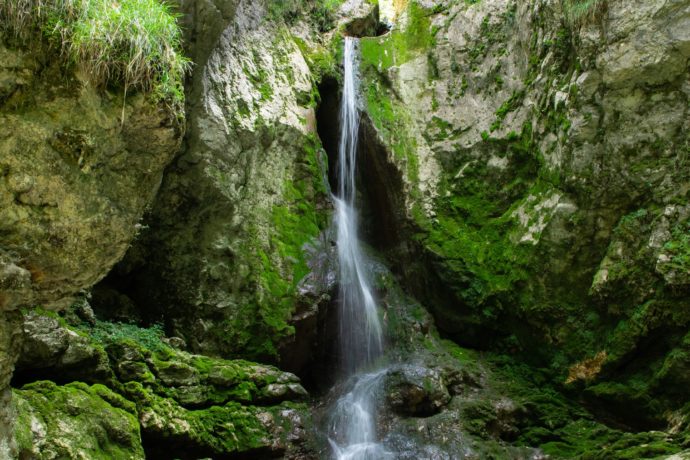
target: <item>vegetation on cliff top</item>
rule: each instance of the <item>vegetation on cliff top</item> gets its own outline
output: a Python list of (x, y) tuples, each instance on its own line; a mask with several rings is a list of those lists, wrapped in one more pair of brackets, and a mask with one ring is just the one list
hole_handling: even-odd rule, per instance
[(38, 34), (48, 46), (53, 47), (73, 63), (81, 66), (94, 84), (121, 83), (127, 88), (138, 89), (152, 93), (159, 99), (179, 105), (184, 101), (183, 78), (191, 62), (182, 55), (181, 35), (176, 16), (165, 3), (155, 0), (125, 0), (115, 3), (104, 0), (6, 0), (0, 4), (0, 29), (25, 39)]

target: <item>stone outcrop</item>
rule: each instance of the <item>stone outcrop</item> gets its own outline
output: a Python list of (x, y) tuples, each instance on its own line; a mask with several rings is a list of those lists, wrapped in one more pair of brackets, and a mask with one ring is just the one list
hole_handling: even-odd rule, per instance
[(506, 350), (552, 366), (558, 379), (565, 381), (570, 370), (599, 356), (607, 357), (585, 380), (574, 384), (605, 408), (642, 427), (660, 426), (673, 420), (685, 385), (689, 315), (688, 214), (688, 73), (690, 4), (686, 1), (587, 2), (594, 7), (582, 14), (562, 2), (497, 0), (476, 2), (409, 1), (389, 35), (362, 39), (363, 89), (368, 120), (364, 128), (365, 149), (377, 160), (368, 160), (369, 195), (395, 208), (386, 217), (378, 217), (379, 233), (393, 234), (385, 246), (391, 258), (404, 261), (397, 269), (421, 300), (431, 307), (441, 328), (462, 344)]
[(240, 360), (229, 361), (191, 354), (174, 349), (163, 342), (159, 332), (126, 325), (98, 322), (92, 325), (80, 322), (77, 328), (51, 312), (38, 311), (25, 314), (23, 349), (19, 355), (13, 404), (3, 408), (3, 414), (9, 414), (10, 437), (0, 448), (5, 448), (8, 458), (52, 458), (56, 457), (77, 458), (144, 458), (144, 446), (147, 456), (166, 456), (173, 447), (183, 456), (204, 455), (276, 455), (309, 457), (312, 447), (309, 443), (310, 418), (303, 401), (308, 395), (296, 376), (273, 367)]
[[(188, 93), (188, 129), (184, 151), (169, 169), (147, 224), (151, 227), (114, 276), (129, 277), (127, 292), (149, 320), (164, 319), (170, 330), (184, 339), (192, 350), (228, 356), (246, 356), (277, 361), (280, 348), (289, 344), (295, 330), (290, 318), (297, 312), (297, 285), (309, 271), (304, 246), (314, 240), (328, 223), (328, 203), (322, 171), (320, 143), (315, 133), (315, 108), (317, 93), (311, 71), (295, 36), (280, 22), (274, 22), (257, 2), (242, 1), (233, 3), (231, 21), (223, 28), (216, 22), (203, 26), (204, 14), (196, 18), (198, 31), (214, 45), (209, 49), (208, 42), (193, 47), (199, 57)], [(153, 306), (149, 312), (143, 306)]]
[(181, 136), (180, 124), (169, 112), (141, 95), (132, 94), (123, 101), (121, 94), (102, 93), (73, 71), (65, 74), (63, 63), (39, 52), (26, 49), (0, 37), (0, 122), (3, 134), (0, 138), (0, 231), (4, 236), (0, 256), (0, 307), (4, 310), (40, 304), (50, 308), (65, 308), (79, 291), (89, 288), (103, 277), (123, 256), (139, 229), (139, 221), (158, 189), (164, 168), (176, 152)]

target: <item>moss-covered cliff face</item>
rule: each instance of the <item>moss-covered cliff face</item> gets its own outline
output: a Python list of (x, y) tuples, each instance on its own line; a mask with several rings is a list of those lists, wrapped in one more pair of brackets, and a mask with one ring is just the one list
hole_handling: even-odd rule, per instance
[(306, 35), (300, 39), (281, 19), (269, 14), (260, 2), (226, 2), (227, 17), (207, 18), (198, 4), (197, 33), (204, 42), (191, 44), (198, 58), (188, 91), (188, 130), (184, 150), (169, 169), (148, 221), (149, 229), (123, 266), (135, 285), (126, 291), (141, 307), (147, 320), (164, 321), (170, 332), (184, 338), (192, 349), (214, 354), (241, 356), (277, 360), (280, 345), (294, 336), (293, 314), (297, 313), (297, 284), (309, 271), (303, 246), (314, 240), (329, 222), (326, 190), (322, 179), (321, 146), (315, 132), (315, 108), (317, 93), (310, 67), (300, 48), (311, 39), (307, 22), (302, 24)]
[(74, 69), (65, 69), (65, 62), (55, 60), (52, 51), (30, 50), (19, 41), (2, 36), (0, 40), (0, 73), (3, 77), (0, 89), (0, 121), (4, 129), (0, 142), (0, 216), (3, 238), (0, 254), (1, 282), (0, 308), (6, 310), (39, 304), (56, 308), (69, 306), (77, 293), (99, 281), (124, 254), (137, 232), (139, 220), (158, 189), (164, 168), (176, 152), (181, 136), (181, 127), (175, 115), (140, 94), (131, 94), (124, 101), (122, 92), (102, 92)]
[[(21, 320), (17, 308), (40, 305), (57, 310), (69, 306), (80, 293), (102, 279), (122, 257), (139, 230), (140, 219), (158, 190), (164, 168), (172, 159), (180, 144), (184, 117), (173, 108), (166, 94), (162, 100), (133, 84), (126, 96), (121, 82), (85, 72), (86, 62), (74, 57), (68, 58), (68, 49), (74, 36), (62, 29), (62, 49), (48, 35), (56, 30), (45, 28), (40, 12), (32, 10), (36, 3), (8, 1), (0, 6), (0, 368), (0, 457), (11, 458), (8, 441), (15, 414), (11, 409), (9, 384), (15, 362), (21, 349)], [(100, 62), (100, 70), (117, 74), (111, 62)], [(50, 18), (66, 27), (71, 23), (55, 13)], [(128, 43), (118, 42), (119, 52), (132, 51)], [(52, 3), (41, 10), (44, 14), (52, 13)], [(154, 80), (160, 76), (156, 70), (147, 75)], [(179, 75), (168, 84), (181, 85)], [(167, 42), (172, 51), (179, 43)], [(123, 437), (133, 434), (125, 430)]]
[(687, 2), (579, 2), (593, 7), (581, 14), (582, 5), (548, 1), (517, 2), (500, 0), (475, 2), (408, 2), (391, 34), (362, 40), (361, 49), (365, 76), (363, 87), (370, 127), (364, 142), (379, 159), (368, 163), (382, 183), (368, 192), (398, 206), (392, 213), (398, 244), (389, 245), (390, 256), (405, 262), (399, 271), (434, 313), (442, 330), (461, 343), (504, 350), (550, 368), (556, 379), (580, 389), (601, 408), (620, 415), (624, 423), (640, 427), (661, 426), (680, 417), (687, 398), (687, 336), (690, 319), (687, 253), (690, 181), (688, 163), (688, 74), (690, 6)]
[(73, 15), (60, 31), (36, 20), (31, 41), (0, 35), (0, 458), (169, 458), (171, 450), (181, 458), (326, 458), (330, 447), (318, 425), (331, 394), (312, 399), (302, 385), (323, 391), (336, 377), (329, 359), (338, 326), (329, 315), (336, 289), (326, 155), (337, 143), (337, 108), (341, 33), (360, 35), (362, 108), (360, 176), (363, 233), (394, 272), (372, 255), (375, 288), (389, 345), (379, 398), (381, 442), (405, 458), (590, 459), (688, 458), (690, 445), (690, 92), (690, 1), (632, 0), (289, 0), (176, 1), (181, 26), (193, 70), (185, 83), (186, 127), (174, 105), (181, 102), (178, 79), (165, 99), (145, 85), (126, 88), (128, 82), (89, 75), (89, 66), (66, 60), (73, 48), (54, 42), (57, 35), (75, 38), (69, 22), (89, 15)]

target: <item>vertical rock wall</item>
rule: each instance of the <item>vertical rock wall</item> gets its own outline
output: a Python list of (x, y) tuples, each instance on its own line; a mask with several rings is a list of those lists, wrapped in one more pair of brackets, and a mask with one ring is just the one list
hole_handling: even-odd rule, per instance
[[(399, 203), (395, 225), (407, 235), (399, 240), (418, 242), (391, 247), (391, 255), (407, 261), (399, 271), (431, 306), (442, 329), (462, 343), (520, 353), (537, 363), (549, 363), (560, 379), (581, 385), (606, 408), (625, 413), (638, 406), (641, 424), (659, 422), (659, 407), (677, 408), (688, 352), (686, 336), (690, 320), (688, 221), (689, 171), (688, 167), (688, 39), (690, 2), (589, 2), (597, 7), (578, 17), (561, 2), (496, 0), (476, 2), (410, 2), (390, 35), (362, 41), (368, 119), (376, 134), (369, 139), (372, 152), (383, 149), (385, 159), (370, 177), (380, 177), (392, 203)], [(402, 180), (402, 191), (393, 185)]]
[(129, 293), (140, 306), (151, 305), (157, 308), (149, 317), (155, 320), (165, 319), (170, 331), (185, 338), (192, 349), (211, 353), (276, 359), (280, 344), (295, 333), (290, 320), (296, 309), (297, 284), (309, 272), (303, 246), (313, 240), (328, 223), (326, 195), (320, 162), (321, 146), (315, 131), (315, 108), (317, 94), (309, 67), (292, 32), (268, 16), (261, 3), (240, 1), (232, 6), (233, 18), (222, 27), (216, 22), (201, 26), (205, 16), (197, 16), (195, 28), (202, 28), (192, 46), (199, 57), (188, 93), (189, 128), (183, 152), (169, 170), (149, 221), (150, 229), (140, 245), (147, 255), (138, 260), (136, 250), (122, 269), (135, 274), (135, 285)]

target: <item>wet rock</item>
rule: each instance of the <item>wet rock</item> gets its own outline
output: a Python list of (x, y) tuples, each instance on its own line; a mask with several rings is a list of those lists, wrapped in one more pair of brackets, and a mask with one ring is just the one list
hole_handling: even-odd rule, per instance
[(168, 362), (157, 362), (155, 366), (155, 373), (164, 385), (173, 387), (194, 385), (199, 383), (199, 375), (196, 369), (186, 364), (174, 361)]
[(337, 14), (337, 24), (344, 29), (346, 35), (357, 37), (372, 36), (376, 36), (379, 25), (379, 5), (365, 0), (346, 0), (339, 8)]
[(416, 416), (427, 416), (437, 413), (450, 401), (451, 397), (441, 375), (438, 371), (424, 367), (412, 365), (406, 365), (391, 370), (386, 377), (386, 393), (387, 401), (392, 410), (400, 414)]

